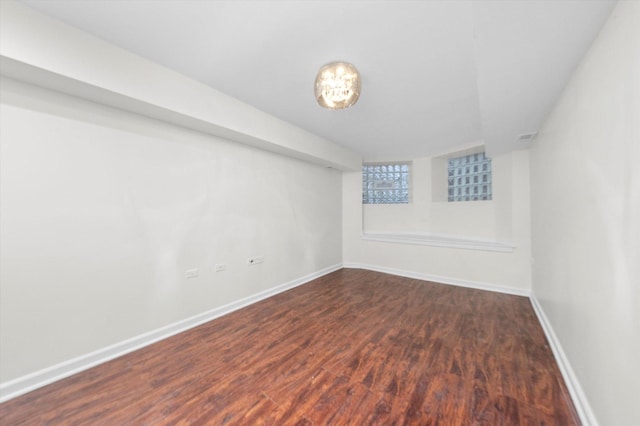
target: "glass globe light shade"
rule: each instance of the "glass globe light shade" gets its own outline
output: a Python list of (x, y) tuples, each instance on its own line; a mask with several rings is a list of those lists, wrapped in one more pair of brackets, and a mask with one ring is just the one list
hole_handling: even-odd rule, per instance
[(323, 66), (319, 71), (316, 77), (315, 84), (315, 96), (319, 105), (325, 108), (334, 110), (347, 108), (355, 104), (359, 98), (361, 87), (361, 81), (359, 73), (352, 64), (344, 62), (333, 62)]

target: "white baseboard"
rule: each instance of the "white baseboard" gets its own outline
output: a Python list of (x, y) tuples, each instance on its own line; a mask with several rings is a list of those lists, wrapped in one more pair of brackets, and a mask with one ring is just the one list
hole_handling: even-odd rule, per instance
[(342, 268), (342, 264), (336, 264), (294, 280), (222, 306), (143, 334), (78, 357), (0, 384), (0, 402), (3, 402), (108, 361), (139, 349), (227, 314), (277, 294), (301, 285)]
[(544, 331), (571, 397), (581, 422), (585, 426), (598, 426), (598, 422), (582, 388), (560, 343), (555, 333), (551, 324), (534, 294), (532, 292), (530, 299), (535, 312)]
[(445, 284), (490, 291), (520, 296), (529, 297), (531, 293), (527, 290), (520, 289), (492, 284), (455, 278), (434, 275), (417, 272), (360, 263), (344, 263), (342, 267), (347, 268), (363, 269), (411, 278)]

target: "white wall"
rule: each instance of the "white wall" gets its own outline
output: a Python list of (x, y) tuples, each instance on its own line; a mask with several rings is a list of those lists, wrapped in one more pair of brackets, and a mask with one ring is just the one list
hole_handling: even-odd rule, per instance
[[(362, 175), (356, 172), (343, 174), (343, 243), (344, 261), (346, 265), (368, 265), (388, 270), (460, 284), (487, 285), (524, 293), (530, 291), (530, 268), (529, 167), (528, 151), (516, 151), (493, 159), (493, 188), (494, 196), (492, 201), (448, 203), (431, 200), (431, 184), (430, 157), (413, 160), (414, 171), (412, 179), (413, 199), (409, 205), (361, 205)], [(477, 239), (514, 244), (515, 250), (511, 253), (373, 241), (362, 239), (362, 232), (393, 232), (391, 231), (450, 235), (458, 238)]]
[(533, 290), (552, 326), (593, 411), (592, 416), (602, 425), (640, 425), (640, 86), (640, 1), (621, 1), (578, 68), (533, 144), (531, 155), (532, 222), (534, 266), (533, 271)]
[[(341, 263), (341, 174), (337, 171), (296, 160), (3, 78), (1, 113), (0, 262), (0, 381), (5, 382), (262, 291), (337, 264)], [(247, 258), (264, 254), (264, 264), (247, 267)], [(185, 279), (185, 269), (199, 268), (199, 278)], [(214, 273), (215, 263), (226, 263), (227, 271)]]

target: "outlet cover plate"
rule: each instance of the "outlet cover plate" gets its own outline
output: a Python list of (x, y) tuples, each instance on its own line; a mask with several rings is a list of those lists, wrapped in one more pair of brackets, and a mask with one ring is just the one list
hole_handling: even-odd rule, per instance
[(190, 269), (185, 271), (185, 278), (195, 278), (199, 276), (199, 270), (197, 269)]
[(258, 256), (251, 258), (248, 259), (248, 265), (254, 265), (259, 264), (264, 262), (264, 256), (262, 255), (260, 256)]

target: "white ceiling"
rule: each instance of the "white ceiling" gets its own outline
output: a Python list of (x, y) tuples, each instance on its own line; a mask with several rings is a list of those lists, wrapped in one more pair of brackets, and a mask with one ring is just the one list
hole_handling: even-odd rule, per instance
[[(490, 156), (526, 146), (516, 140), (520, 134), (537, 131), (571, 74), (606, 19), (616, 1), (605, 0), (392, 1), (307, 1), (103, 0), (23, 0), (25, 4), (215, 88), (282, 119), (363, 154), (366, 159), (406, 159), (435, 154), (461, 146), (484, 141)], [(363, 87), (359, 102), (349, 110), (326, 111), (316, 104), (313, 94), (313, 81), (320, 66), (335, 59), (352, 62), (363, 75)]]

